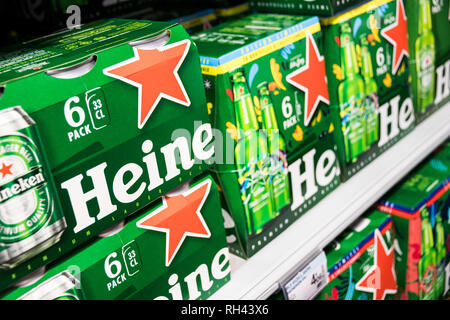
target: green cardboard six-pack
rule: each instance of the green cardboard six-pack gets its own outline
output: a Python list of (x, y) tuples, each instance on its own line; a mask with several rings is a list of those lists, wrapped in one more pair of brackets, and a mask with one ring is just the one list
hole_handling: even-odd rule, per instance
[(319, 22), (317, 18), (282, 15), (254, 14), (215, 27), (209, 30), (192, 35), (200, 54), (208, 107), (215, 132), (216, 150), (225, 150), (222, 154), (216, 152), (214, 171), (223, 195), (223, 209), (226, 216), (231, 216), (235, 223), (230, 223), (230, 248), (232, 252), (244, 257), (250, 257), (339, 184), (339, 168), (332, 134), (335, 129), (330, 121), (324, 62), (321, 46)]
[(408, 34), (410, 53), (409, 59), (412, 82), (412, 92), (413, 96), (417, 122), (419, 123), (433, 112), (450, 100), (450, 42), (448, 33), (450, 29), (450, 1), (441, 1), (419, 0), (417, 1), (405, 1), (405, 8), (408, 20)]
[(78, 30), (73, 30), (31, 41), (1, 54), (0, 69), (0, 162), (0, 259), (2, 267), (0, 274), (0, 291), (41, 267), (57, 259), (146, 206), (172, 189), (204, 172), (208, 166), (206, 162), (214, 153), (212, 130), (208, 117), (197, 49), (181, 25), (159, 22), (112, 19), (89, 24)]
[[(66, 300), (156, 299), (160, 300), (205, 299), (230, 279), (230, 268), (228, 250), (221, 215), (219, 210), (220, 204), (219, 194), (212, 178), (206, 175), (199, 178), (180, 189), (168, 194), (131, 218), (104, 233), (86, 247), (67, 258), (39, 269), (27, 279), (15, 283), (13, 287), (2, 295), (1, 299)], [(182, 235), (188, 232), (187, 236)]]
[(410, 92), (408, 60), (409, 51), (406, 19), (403, 0), (374, 0), (333, 17), (321, 19), (324, 36), (325, 59), (332, 117), (334, 126), (338, 128), (335, 132), (340, 162), (343, 169), (342, 179), (348, 179), (413, 129), (415, 120), (413, 103)]

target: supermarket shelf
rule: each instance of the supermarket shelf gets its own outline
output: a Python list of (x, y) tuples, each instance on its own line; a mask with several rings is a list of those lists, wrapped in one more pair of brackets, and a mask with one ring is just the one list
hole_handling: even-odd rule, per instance
[(231, 280), (209, 299), (215, 299), (234, 300), (243, 299), (253, 300), (266, 298), (278, 289), (278, 283), (304, 263), (311, 255), (321, 249), (330, 242), (412, 169), (450, 135), (450, 103), (447, 104), (418, 126), (409, 134), (345, 183), (340, 186), (293, 224), (258, 253), (246, 261), (232, 255), (231, 262)]

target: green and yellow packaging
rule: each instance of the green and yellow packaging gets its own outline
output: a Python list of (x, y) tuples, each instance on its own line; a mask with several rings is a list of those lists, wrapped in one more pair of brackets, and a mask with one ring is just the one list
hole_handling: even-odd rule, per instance
[[(228, 238), (234, 240), (230, 245), (232, 252), (244, 257), (250, 257), (339, 184), (340, 174), (332, 132), (334, 128), (330, 121), (324, 62), (320, 45), (320, 26), (317, 18), (310, 18), (284, 15), (254, 14), (222, 24), (204, 32), (193, 35), (200, 54), (207, 99), (207, 105), (216, 133), (216, 150), (224, 150), (223, 154), (215, 154), (215, 171), (223, 196), (224, 214), (233, 218), (234, 222), (229, 224), (233, 234)], [(310, 81), (311, 77), (318, 81)]]
[(343, 169), (342, 179), (348, 179), (413, 129), (415, 121), (413, 102), (410, 93), (408, 58), (409, 54), (406, 15), (403, 0), (373, 0), (334, 17), (321, 19), (324, 37), (325, 60), (327, 75), (331, 110), (340, 162)]

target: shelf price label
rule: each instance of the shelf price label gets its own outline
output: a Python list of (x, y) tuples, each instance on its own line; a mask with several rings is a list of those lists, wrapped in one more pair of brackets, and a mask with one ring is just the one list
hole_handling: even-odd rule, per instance
[(289, 279), (280, 285), (287, 300), (309, 300), (315, 297), (328, 283), (328, 279), (327, 262), (325, 253), (322, 250), (318, 255), (305, 266), (302, 266), (299, 271), (296, 271)]

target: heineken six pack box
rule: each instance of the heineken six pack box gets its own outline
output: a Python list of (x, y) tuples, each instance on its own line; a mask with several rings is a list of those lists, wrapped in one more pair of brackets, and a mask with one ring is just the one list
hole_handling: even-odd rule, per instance
[(409, 51), (408, 47), (407, 24), (403, 0), (374, 0), (334, 17), (321, 19), (324, 37), (325, 60), (331, 109), (340, 162), (343, 169), (342, 179), (346, 180), (353, 175), (405, 135), (413, 129), (415, 121), (413, 102), (410, 95), (408, 64)]
[(223, 208), (233, 234), (229, 234), (231, 252), (244, 257), (250, 257), (339, 184), (339, 169), (333, 135), (334, 128), (329, 119), (328, 95), (323, 58), (320, 43), (320, 27), (318, 19), (284, 15), (254, 14), (216, 26), (209, 30), (195, 34), (193, 38), (197, 45), (200, 55), (208, 108), (216, 132), (215, 136), (216, 150), (224, 151), (215, 155), (215, 170), (223, 197)]
[(193, 299), (205, 299), (230, 279), (229, 255), (220, 207), (220, 200), (216, 185), (210, 176), (204, 176), (171, 192), (125, 222), (104, 233), (91, 244), (60, 262), (48, 265), (46, 270), (39, 270), (29, 277), (14, 284), (14, 287), (4, 294), (1, 299), (65, 300), (84, 299), (92, 300), (159, 299), (168, 300)]
[(408, 22), (408, 33), (410, 53), (409, 60), (412, 83), (412, 91), (416, 115), (416, 121), (420, 122), (450, 99), (450, 39), (449, 35), (450, 25), (450, 2), (445, 0), (429, 1), (431, 0), (419, 0), (415, 1), (405, 1), (405, 5)]
[(420, 165), (401, 183), (392, 190), (378, 203), (377, 208), (392, 215), (398, 243), (398, 250), (396, 250), (396, 266), (398, 275), (399, 299), (410, 299), (433, 300), (450, 296), (450, 202), (450, 144), (448, 143), (439, 148), (424, 162)]
[(197, 50), (182, 26), (171, 23), (112, 19), (89, 24), (78, 30), (68, 31), (32, 41), (0, 55), (0, 221), (0, 290), (40, 267), (58, 258), (157, 199), (168, 191), (205, 171), (207, 167), (205, 161), (213, 155), (212, 132), (208, 117)]
[(367, 0), (250, 0), (251, 7), (259, 12), (289, 13), (292, 14), (314, 15), (323, 16), (331, 16), (350, 7), (369, 1)]
[(394, 253), (394, 235), (391, 216), (376, 210), (371, 210), (357, 220), (335, 240), (325, 248), (328, 270), (328, 284), (315, 299), (322, 300), (390, 300), (396, 298), (397, 288)]

